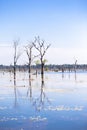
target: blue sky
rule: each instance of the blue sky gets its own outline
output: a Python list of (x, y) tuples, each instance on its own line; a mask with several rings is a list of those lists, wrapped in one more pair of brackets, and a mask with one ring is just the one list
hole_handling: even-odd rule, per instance
[[(0, 0), (0, 44), (12, 44), (14, 39), (18, 38), (19, 37), (20, 39), (22, 44), (25, 44), (27, 40), (32, 40), (34, 37), (39, 35), (41, 38), (45, 39), (47, 43), (51, 43), (51, 47), (54, 48), (61, 48), (63, 50), (69, 48), (69, 50), (72, 49), (77, 48), (77, 50), (87, 48), (87, 0)], [(72, 54), (72, 57), (74, 57), (74, 51)], [(63, 61), (59, 63), (63, 63), (64, 59), (61, 60)], [(65, 61), (68, 63), (69, 61), (70, 60)], [(61, 56), (62, 54), (64, 52), (61, 52)], [(79, 58), (80, 60), (80, 55)]]

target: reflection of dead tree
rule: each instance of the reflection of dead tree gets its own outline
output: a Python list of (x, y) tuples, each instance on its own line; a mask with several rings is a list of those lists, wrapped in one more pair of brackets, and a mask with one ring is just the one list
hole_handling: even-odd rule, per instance
[(35, 43), (34, 41), (33, 45), (39, 53), (41, 65), (41, 75), (43, 79), (44, 71), (44, 57), (47, 51), (50, 46), (50, 44), (45, 47), (45, 41), (40, 39), (39, 35), (38, 37), (35, 38)]
[(20, 96), (21, 98), (21, 94), (16, 84), (16, 80), (14, 80), (14, 100), (15, 98), (14, 102), (14, 106), (15, 108), (19, 107), (20, 104), (18, 102), (18, 97)]
[(32, 100), (32, 89), (31, 82), (31, 78), (29, 78), (29, 84), (27, 92), (27, 96), (30, 96), (30, 100)]
[(16, 84), (16, 80), (14, 78), (14, 92), (15, 98), (14, 107), (16, 108), (18, 106), (17, 99), (17, 95)]
[(19, 40), (15, 40), (14, 43), (14, 47), (13, 45), (14, 49), (14, 80), (16, 80), (16, 65), (19, 58), (21, 54), (22, 53), (18, 52), (18, 48)]
[(46, 96), (44, 90), (44, 83), (42, 79), (41, 89), (40, 100), (40, 105), (44, 106), (44, 100)]
[(43, 109), (44, 109), (44, 108), (46, 101), (50, 104), (50, 102), (48, 98), (45, 93), (44, 88), (44, 82), (42, 81), (41, 85), (41, 89), (39, 98), (37, 98), (34, 100), (33, 101), (33, 105), (35, 108), (35, 110), (40, 111)]

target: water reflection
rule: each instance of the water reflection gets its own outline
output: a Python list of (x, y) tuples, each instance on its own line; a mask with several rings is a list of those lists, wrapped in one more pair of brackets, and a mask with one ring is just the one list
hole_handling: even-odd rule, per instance
[[(87, 115), (87, 93), (87, 89), (86, 84), (80, 82), (76, 83), (75, 82), (75, 75), (74, 73), (70, 73), (70, 79), (72, 80), (69, 80), (69, 73), (64, 72), (65, 76), (63, 81), (61, 73), (58, 75), (55, 73), (48, 75), (47, 73), (46, 78), (47, 76), (49, 77), (41, 80), (37, 77), (35, 76), (24, 82), (24, 80), (21, 80), (21, 83), (18, 78), (13, 82), (14, 86), (15, 87), (11, 86), (0, 87), (0, 129), (3, 130), (9, 130), (14, 128), (16, 130), (22, 130), (20, 129), (27, 130), (54, 130), (52, 129), (59, 130), (74, 130), (86, 130), (85, 125), (86, 125)], [(82, 75), (82, 74), (79, 75), (77, 71), (76, 76), (78, 76), (78, 80), (80, 80), (87, 81), (87, 74)], [(25, 83), (25, 86), (22, 85)], [(14, 107), (13, 109), (13, 105), (14, 103)], [(23, 74), (21, 77), (22, 78)], [(58, 80), (59, 77), (59, 82)], [(21, 97), (20, 95), (21, 92)]]
[(27, 98), (29, 95), (31, 101), (32, 99), (32, 89), (31, 80), (31, 76), (29, 79), (29, 84), (27, 92)]
[(75, 81), (77, 81), (77, 74), (75, 70)]
[(82, 111), (84, 108), (84, 106), (68, 106), (61, 105), (57, 106), (54, 106), (56, 107), (50, 106), (44, 110), (55, 111)]
[(45, 108), (43, 107), (47, 107), (45, 105), (46, 102), (50, 104), (51, 103), (47, 96), (45, 92), (45, 84), (43, 78), (41, 81), (40, 93), (39, 97), (38, 95), (36, 99), (35, 97), (33, 100), (33, 106), (34, 106), (36, 111), (40, 111)]
[(62, 72), (62, 79), (64, 79), (64, 72)]
[(18, 106), (17, 97), (17, 90), (16, 83), (16, 79), (14, 79), (14, 98), (15, 96), (14, 107), (16, 108)]

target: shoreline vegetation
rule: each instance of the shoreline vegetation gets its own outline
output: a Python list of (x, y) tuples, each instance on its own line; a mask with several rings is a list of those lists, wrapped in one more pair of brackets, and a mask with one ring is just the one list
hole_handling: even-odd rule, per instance
[[(44, 65), (44, 71), (48, 71), (61, 72), (67, 72), (82, 71), (87, 71), (87, 64), (79, 64), (75, 66), (75, 64), (67, 64), (59, 65), (55, 65), (49, 64), (51, 65)], [(14, 69), (14, 65), (0, 65), (0, 71), (9, 71), (7, 72), (13, 71), (11, 72), (15, 71), (12, 69)], [(19, 71), (28, 71), (28, 65), (16, 65), (16, 70)], [(31, 71), (35, 71), (38, 70), (36, 71), (40, 72), (41, 66), (42, 65), (32, 65), (31, 67)]]

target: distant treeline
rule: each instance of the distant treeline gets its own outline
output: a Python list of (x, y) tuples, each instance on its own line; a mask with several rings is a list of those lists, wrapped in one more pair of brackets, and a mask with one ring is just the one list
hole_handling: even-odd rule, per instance
[[(59, 65), (55, 65), (49, 64), (51, 65), (45, 65), (44, 68), (45, 71), (56, 71), (54, 72), (63, 71), (61, 72), (68, 71), (74, 71), (76, 68), (77, 71), (80, 70), (86, 71), (87, 69), (87, 64), (80, 64), (82, 65), (78, 64), (75, 66), (75, 64), (67, 64)], [(0, 65), (0, 70), (2, 70), (6, 71), (4, 70), (8, 71), (12, 71), (14, 67), (13, 65), (8, 66), (6, 65)], [(28, 65), (16, 65), (16, 69), (19, 71), (27, 71), (28, 69)], [(31, 69), (35, 70), (38, 69), (38, 71), (41, 67), (41, 65), (37, 64), (39, 65), (33, 65), (32, 64)]]

